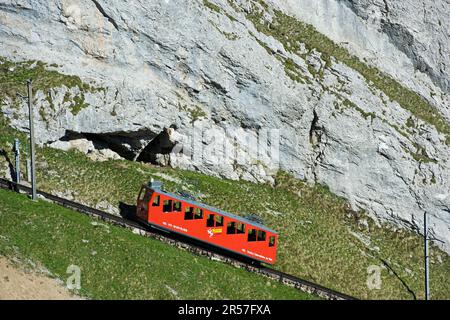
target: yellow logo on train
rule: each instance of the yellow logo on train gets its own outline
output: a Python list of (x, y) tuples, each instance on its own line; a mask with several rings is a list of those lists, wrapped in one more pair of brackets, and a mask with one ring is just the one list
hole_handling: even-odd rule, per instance
[(222, 228), (211, 228), (207, 230), (207, 232), (210, 238), (213, 236), (213, 235), (222, 233)]

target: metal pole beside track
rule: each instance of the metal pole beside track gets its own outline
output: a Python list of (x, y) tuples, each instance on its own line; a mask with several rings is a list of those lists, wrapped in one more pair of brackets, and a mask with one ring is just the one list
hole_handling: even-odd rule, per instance
[(27, 82), (28, 94), (29, 117), (30, 137), (30, 142), (31, 164), (31, 173), (32, 195), (32, 200), (36, 200), (37, 196), (36, 195), (36, 187), (35, 164), (35, 156), (34, 133), (33, 113), (32, 96), (32, 81), (30, 78)]
[(14, 141), (14, 145), (15, 163), (15, 172), (16, 176), (15, 179), (16, 183), (20, 183), (20, 143), (19, 139), (16, 138)]
[(427, 218), (427, 213), (425, 210), (424, 215), (424, 246), (425, 266), (425, 300), (429, 300), (429, 256), (428, 239)]

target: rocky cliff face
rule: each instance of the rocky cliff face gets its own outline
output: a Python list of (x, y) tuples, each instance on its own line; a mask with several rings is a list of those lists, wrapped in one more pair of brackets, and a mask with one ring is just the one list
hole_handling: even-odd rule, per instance
[(381, 0), (375, 1), (367, 0), (365, 1), (348, 1), (348, 6), (371, 27), (385, 34), (393, 45), (409, 59), (414, 68), (425, 74), (439, 87), (445, 92), (450, 92), (450, 68), (449, 63), (450, 49), (449, 45), (450, 33), (450, 21), (446, 17), (450, 12), (450, 1), (393, 1)]
[[(83, 83), (62, 77), (61, 84), (37, 90), (35, 104), (39, 142), (69, 148), (72, 140), (80, 141), (80, 134), (93, 145), (114, 150), (113, 156), (172, 165), (234, 179), (245, 179), (257, 182), (272, 181), (276, 170), (281, 169), (305, 180), (328, 185), (332, 191), (347, 198), (355, 209), (365, 209), (375, 217), (413, 228), (421, 228), (423, 211), (429, 212), (434, 233), (445, 242), (445, 250), (450, 251), (449, 89), (449, 1), (335, 1), (283, 0), (261, 1), (242, 0), (238, 1), (216, 0), (106, 1), (98, 0), (12, 1), (0, 0), (0, 44), (3, 61), (41, 60), (48, 64), (44, 69), (79, 77)], [(26, 128), (26, 106), (4, 90), (1, 109), (15, 128)], [(7, 69), (11, 76), (23, 68), (35, 70), (38, 66), (31, 63), (13, 64)]]

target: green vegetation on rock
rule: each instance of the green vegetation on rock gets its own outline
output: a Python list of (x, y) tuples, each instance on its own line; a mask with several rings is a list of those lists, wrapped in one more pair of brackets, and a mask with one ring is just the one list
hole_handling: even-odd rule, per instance
[(311, 81), (305, 76), (301, 70), (301, 69), (292, 59), (288, 58), (284, 59), (285, 58), (277, 58), (280, 60), (284, 63), (285, 71), (288, 76), (294, 81), (305, 84), (306, 83), (312, 84), (311, 83)]
[(436, 160), (431, 158), (428, 156), (425, 148), (416, 143), (413, 143), (414, 147), (416, 148), (416, 152), (412, 153), (411, 154), (414, 159), (419, 162), (430, 163), (430, 162), (434, 163), (438, 163), (437, 162)]
[[(41, 91), (46, 95), (46, 99), (49, 103), (51, 108), (54, 109), (54, 104), (50, 93), (50, 89), (65, 86), (69, 88), (79, 87), (80, 93), (74, 96), (70, 106), (71, 112), (75, 115), (84, 108), (88, 106), (85, 102), (84, 96), (86, 92), (95, 92), (102, 91), (103, 88), (94, 87), (85, 83), (77, 76), (69, 75), (65, 75), (55, 70), (50, 70), (57, 65), (48, 65), (41, 61), (26, 61), (14, 62), (0, 56), (0, 104), (8, 97), (13, 101), (13, 104), (17, 104), (17, 99), (19, 95), (23, 96), (27, 94), (27, 90), (26, 83), (28, 79), (33, 79), (33, 92)], [(64, 98), (64, 102), (70, 101), (70, 96), (68, 92)]]
[(207, 0), (203, 0), (203, 4), (208, 8), (213, 11), (218, 13), (222, 13), (220, 12), (222, 11), (220, 7), (211, 2)]
[(181, 111), (186, 112), (190, 115), (191, 121), (191, 123), (193, 123), (198, 120), (206, 117), (207, 115), (205, 111), (199, 106), (198, 105), (190, 106), (180, 103), (178, 105), (178, 109)]
[(220, 7), (211, 2), (207, 0), (203, 0), (203, 4), (209, 9), (214, 12), (219, 14), (223, 14), (228, 17), (232, 22), (237, 21), (234, 17), (229, 14), (221, 9)]

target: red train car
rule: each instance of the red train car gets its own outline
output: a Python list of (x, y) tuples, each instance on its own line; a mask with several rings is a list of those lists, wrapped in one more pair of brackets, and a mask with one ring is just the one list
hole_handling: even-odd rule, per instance
[(142, 186), (137, 202), (137, 210), (136, 215), (139, 220), (167, 231), (178, 233), (255, 260), (271, 264), (276, 263), (276, 253), (278, 236), (276, 232), (256, 222), (218, 209), (177, 194), (165, 192), (160, 182), (151, 182), (147, 185)]

